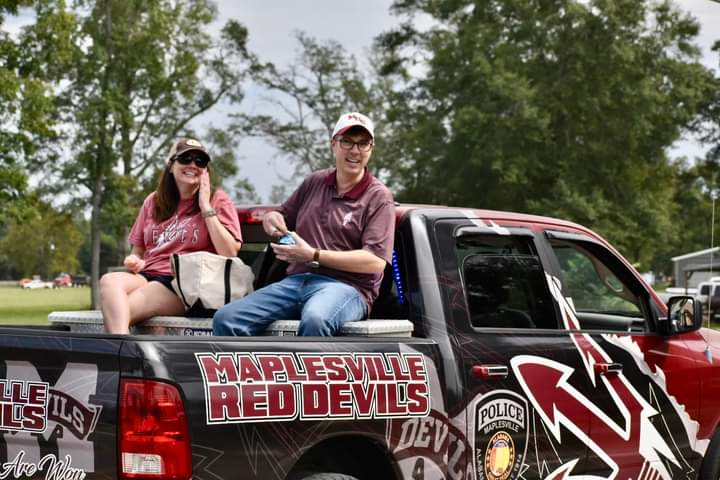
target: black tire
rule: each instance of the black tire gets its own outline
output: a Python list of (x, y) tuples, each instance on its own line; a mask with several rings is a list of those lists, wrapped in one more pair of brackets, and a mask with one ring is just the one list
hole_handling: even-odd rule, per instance
[(700, 480), (716, 480), (720, 479), (720, 431), (717, 431), (714, 435), (706, 451), (702, 464), (698, 478)]
[(332, 473), (326, 472), (318, 473), (306, 472), (304, 473), (300, 473), (292, 476), (290, 480), (358, 480), (357, 478), (349, 475), (338, 473)]

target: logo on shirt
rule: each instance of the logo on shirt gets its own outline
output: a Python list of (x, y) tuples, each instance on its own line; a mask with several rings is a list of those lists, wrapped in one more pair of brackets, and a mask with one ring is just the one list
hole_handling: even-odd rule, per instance
[(349, 212), (343, 216), (342, 226), (344, 227), (348, 225), (352, 219), (352, 212)]
[[(152, 251), (162, 248), (165, 245), (172, 242), (177, 241), (184, 243), (186, 242), (188, 234), (188, 228), (193, 220), (193, 217), (180, 220), (179, 215), (175, 215), (172, 222), (165, 227), (164, 230), (160, 231), (154, 227), (152, 233), (155, 246), (149, 250)], [(194, 226), (190, 240), (192, 244), (197, 244), (199, 232), (198, 227)]]

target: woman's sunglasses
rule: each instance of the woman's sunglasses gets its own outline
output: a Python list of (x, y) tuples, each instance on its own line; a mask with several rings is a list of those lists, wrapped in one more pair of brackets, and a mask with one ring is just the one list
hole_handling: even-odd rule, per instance
[(210, 161), (208, 157), (204, 155), (195, 155), (188, 153), (186, 153), (179, 156), (175, 157), (175, 161), (182, 165), (188, 165), (193, 161), (198, 168), (206, 168)]

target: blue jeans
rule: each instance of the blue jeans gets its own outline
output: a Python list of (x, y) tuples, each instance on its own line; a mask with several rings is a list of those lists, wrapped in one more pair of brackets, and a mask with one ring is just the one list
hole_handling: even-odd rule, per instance
[(302, 273), (289, 276), (281, 281), (269, 285), (241, 299), (226, 305), (216, 312), (213, 319), (213, 334), (217, 336), (250, 336), (262, 333), (273, 321), (300, 318), (299, 336), (331, 336), (337, 333), (345, 322), (361, 320), (367, 316), (367, 306), (362, 296), (354, 287), (329, 277), (310, 273)]

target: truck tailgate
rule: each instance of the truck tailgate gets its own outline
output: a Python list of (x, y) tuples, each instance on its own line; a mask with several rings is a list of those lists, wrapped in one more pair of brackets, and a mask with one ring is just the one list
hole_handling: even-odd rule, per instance
[(116, 441), (116, 417), (119, 379), (119, 354), (122, 338), (101, 338), (55, 331), (3, 328), (0, 337), (0, 394), (3, 406), (0, 418), (0, 463), (14, 466), (14, 472), (51, 478), (54, 473), (57, 478), (81, 478), (86, 474), (90, 478), (117, 478)]

